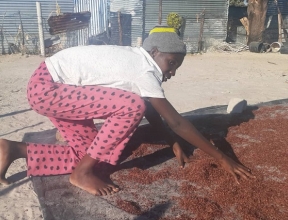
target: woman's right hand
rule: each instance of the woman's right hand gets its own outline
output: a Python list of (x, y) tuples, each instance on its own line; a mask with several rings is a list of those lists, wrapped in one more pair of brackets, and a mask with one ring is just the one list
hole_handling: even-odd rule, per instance
[(252, 174), (250, 169), (236, 162), (232, 159), (229, 157), (225, 155), (223, 155), (223, 156), (219, 161), (219, 162), (224, 169), (234, 177), (235, 181), (239, 184), (239, 178), (250, 179), (252, 179), (257, 178)]
[[(220, 152), (204, 137), (200, 133), (193, 125), (192, 123), (180, 115), (175, 109), (168, 101), (167, 99), (163, 98), (149, 98), (150, 102), (154, 108), (165, 120), (171, 129), (178, 135), (192, 145), (202, 150), (220, 162), (221, 166), (234, 177), (235, 181), (239, 183), (238, 179), (241, 178), (247, 179), (250, 178), (256, 178), (251, 173), (250, 169), (236, 162), (227, 156)], [(178, 151), (174, 152), (178, 160), (182, 165), (185, 160), (181, 159), (184, 158), (182, 152), (176, 144), (176, 149), (180, 150)]]

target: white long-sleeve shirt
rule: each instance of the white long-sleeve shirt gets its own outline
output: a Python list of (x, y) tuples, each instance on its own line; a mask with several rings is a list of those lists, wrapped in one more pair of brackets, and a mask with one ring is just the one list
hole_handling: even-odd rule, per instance
[(100, 86), (117, 88), (133, 92), (143, 97), (165, 98), (164, 92), (161, 86), (162, 82), (162, 71), (149, 54), (142, 48), (124, 46), (104, 45), (90, 45), (88, 46), (79, 46), (66, 49), (63, 50), (46, 59), (45, 62), (54, 82), (80, 86), (85, 85), (100, 85)]

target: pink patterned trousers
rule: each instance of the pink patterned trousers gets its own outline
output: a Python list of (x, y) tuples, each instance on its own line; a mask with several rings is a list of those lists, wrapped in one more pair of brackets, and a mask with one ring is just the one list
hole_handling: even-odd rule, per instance
[[(27, 91), (27, 95), (28, 101), (32, 109), (38, 113), (49, 118), (67, 142), (68, 146), (44, 144), (27, 143), (27, 164), (28, 168), (27, 175), (32, 176), (51, 175), (66, 174), (71, 173), (83, 156), (87, 154), (91, 157), (97, 160), (115, 165), (118, 161), (121, 154), (127, 143), (135, 131), (144, 115), (146, 107), (144, 101), (140, 96), (133, 93), (118, 89), (99, 86), (78, 86), (55, 83), (47, 69), (44, 61), (32, 76), (28, 84)], [(93, 119), (106, 119), (99, 132), (93, 122)]]

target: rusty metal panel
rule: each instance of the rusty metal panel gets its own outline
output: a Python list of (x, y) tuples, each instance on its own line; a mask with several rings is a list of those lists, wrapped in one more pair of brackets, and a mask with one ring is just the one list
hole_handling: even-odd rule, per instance
[(49, 34), (53, 35), (61, 33), (65, 33), (69, 31), (73, 31), (88, 28), (90, 20), (91, 14), (89, 11), (85, 11), (87, 12), (70, 13), (66, 13), (59, 15), (54, 16), (50, 16), (48, 20), (49, 30)]
[[(228, 10), (229, 6), (229, 1), (225, 0), (162, 0), (162, 25), (166, 25), (166, 19), (167, 15), (171, 12), (176, 12), (185, 19), (185, 25), (182, 31), (182, 36), (187, 46), (188, 52), (196, 52), (198, 47), (198, 42), (200, 31), (200, 15), (205, 9), (205, 17), (203, 31), (203, 37), (204, 43), (207, 47), (215, 41), (225, 41), (227, 33)], [(145, 36), (147, 36), (149, 32), (154, 26), (158, 24), (159, 6), (159, 1), (149, 0), (145, 0), (145, 21)]]
[(88, 11), (90, 11), (91, 15), (90, 24), (88, 28), (83, 30), (78, 31), (78, 45), (84, 45), (88, 44), (90, 38), (92, 38), (107, 31), (108, 27), (108, 14), (109, 0), (74, 0), (75, 4), (75, 12)]
[[(24, 38), (25, 48), (27, 49), (26, 53), (38, 53), (39, 43), (38, 27), (36, 5), (36, 0), (0, 0), (0, 31), (2, 27), (2, 30), (0, 39), (1, 43), (1, 54), (6, 54), (12, 51), (9, 45), (13, 44), (15, 49), (20, 46), (22, 39), (23, 41), (23, 36), (20, 31), (19, 27), (22, 21), (24, 33)], [(44, 39), (48, 39), (52, 37), (49, 33), (49, 28), (47, 20), (50, 16), (56, 14), (56, 1), (46, 0), (38, 0), (41, 4), (43, 24), (44, 35)], [(59, 6), (62, 13), (70, 13), (74, 11), (74, 4), (73, 0), (56, 0)], [(66, 36), (61, 38), (62, 47), (68, 47), (74, 45), (74, 34), (68, 33)], [(19, 20), (21, 15), (21, 21)]]
[[(119, 36), (119, 30), (117, 20), (118, 12), (120, 12), (123, 17), (124, 23), (124, 29), (128, 30), (122, 34), (125, 36), (128, 42), (128, 35), (130, 35), (131, 46), (138, 46), (142, 40), (143, 32), (144, 29), (143, 24), (143, 0), (110, 0), (111, 23), (111, 35), (114, 36)], [(115, 44), (117, 44), (117, 40), (115, 40)], [(130, 27), (126, 26), (130, 24)]]

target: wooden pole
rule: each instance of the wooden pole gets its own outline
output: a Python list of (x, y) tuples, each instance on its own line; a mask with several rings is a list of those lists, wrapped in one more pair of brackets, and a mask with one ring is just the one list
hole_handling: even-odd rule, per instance
[(205, 8), (200, 15), (200, 20), (201, 18), (200, 23), (201, 21), (200, 26), (200, 30), (198, 42), (198, 52), (201, 52), (203, 49), (203, 41), (202, 43), (203, 36), (204, 26), (205, 12)]
[(44, 37), (43, 27), (42, 23), (42, 19), (41, 6), (40, 2), (36, 2), (37, 15), (38, 23), (38, 30), (39, 36), (40, 50), (41, 56), (45, 56), (45, 52)]
[(244, 27), (246, 32), (246, 45), (248, 41), (249, 31), (249, 21), (247, 17), (244, 17), (240, 19), (240, 21)]
[(278, 13), (278, 32), (279, 34), (278, 38), (278, 42), (282, 43), (282, 28), (281, 15), (282, 14)]
[(1, 44), (2, 48), (2, 55), (6, 54), (4, 44), (4, 30), (3, 30), (5, 15), (6, 15), (6, 11), (5, 11), (2, 19), (2, 23), (0, 31)]
[(121, 20), (121, 13), (122, 12), (118, 11), (118, 20), (119, 34), (119, 45), (122, 46), (123, 44), (123, 34)]
[(282, 17), (281, 12), (278, 5), (278, 1), (276, 0), (275, 1), (275, 3), (277, 7), (278, 13), (278, 35), (279, 33), (278, 38), (278, 42), (282, 44)]
[(21, 37), (22, 38), (21, 41), (21, 49), (22, 55), (24, 55), (25, 47), (24, 49), (25, 45), (25, 39), (23, 25), (21, 15), (19, 10), (18, 12), (20, 21), (20, 25)]
[(158, 24), (161, 25), (162, 23), (162, 0), (159, 0), (159, 11)]

